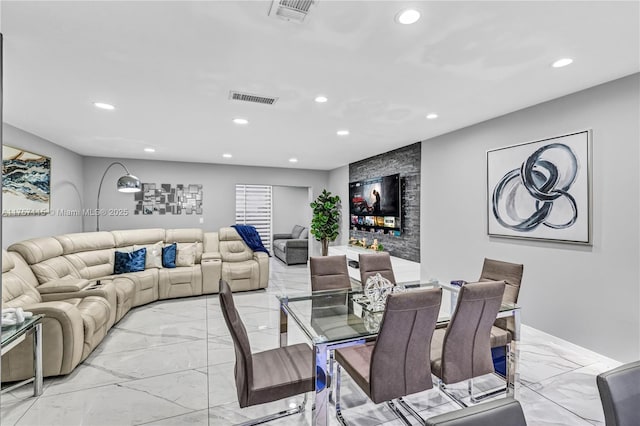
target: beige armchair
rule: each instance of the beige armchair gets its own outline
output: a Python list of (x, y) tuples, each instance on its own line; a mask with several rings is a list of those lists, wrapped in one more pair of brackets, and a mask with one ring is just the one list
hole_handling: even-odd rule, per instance
[[(73, 297), (68, 299), (55, 301), (43, 301), (43, 297), (36, 288), (38, 283), (30, 268), (18, 253), (8, 253), (3, 250), (2, 255), (2, 308), (19, 307), (35, 314), (44, 314), (43, 325), (43, 376), (56, 376), (70, 373), (102, 340), (108, 331), (111, 314), (111, 305), (105, 298), (94, 295), (89, 289), (85, 298)], [(2, 357), (2, 382), (8, 382), (26, 379), (33, 375), (32, 339), (27, 339)]]
[(233, 291), (240, 291), (253, 290), (267, 287), (269, 276), (269, 257), (266, 253), (260, 252), (254, 252), (248, 247), (234, 228), (230, 227), (224, 227), (219, 230), (219, 247), (222, 264), (221, 279), (227, 282)]

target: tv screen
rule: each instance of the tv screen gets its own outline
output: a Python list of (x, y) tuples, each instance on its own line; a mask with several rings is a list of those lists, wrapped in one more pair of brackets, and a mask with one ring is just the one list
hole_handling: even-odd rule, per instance
[[(351, 215), (368, 217), (375, 216), (400, 217), (400, 178), (398, 174), (349, 183), (350, 211)], [(384, 218), (381, 223), (375, 221), (372, 225), (384, 226)], [(369, 218), (367, 222), (372, 221)]]

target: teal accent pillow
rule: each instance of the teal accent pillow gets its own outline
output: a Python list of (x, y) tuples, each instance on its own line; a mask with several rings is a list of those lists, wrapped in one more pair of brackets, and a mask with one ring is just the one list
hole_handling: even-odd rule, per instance
[(162, 248), (162, 263), (163, 267), (168, 268), (176, 268), (176, 263), (177, 245), (178, 244), (174, 243)]
[(114, 274), (121, 274), (131, 272), (145, 271), (146, 247), (132, 252), (115, 252), (115, 257)]

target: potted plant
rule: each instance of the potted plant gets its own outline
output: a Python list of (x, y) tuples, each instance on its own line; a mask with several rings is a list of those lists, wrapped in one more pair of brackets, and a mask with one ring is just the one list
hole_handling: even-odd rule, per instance
[(322, 255), (326, 256), (328, 253), (329, 242), (335, 241), (339, 233), (340, 221), (340, 198), (338, 195), (332, 196), (333, 195), (325, 189), (317, 198), (310, 206), (313, 210), (313, 216), (311, 224), (311, 233), (317, 241), (321, 241), (322, 245)]

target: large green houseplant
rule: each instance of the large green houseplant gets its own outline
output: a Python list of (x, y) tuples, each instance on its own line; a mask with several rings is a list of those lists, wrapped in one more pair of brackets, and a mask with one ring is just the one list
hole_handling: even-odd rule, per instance
[(317, 241), (321, 241), (322, 245), (322, 255), (326, 256), (328, 253), (329, 242), (334, 241), (339, 234), (340, 222), (340, 197), (337, 195), (333, 196), (325, 188), (322, 193), (318, 196), (316, 200), (309, 205), (313, 211), (313, 216), (311, 224), (311, 233)]

